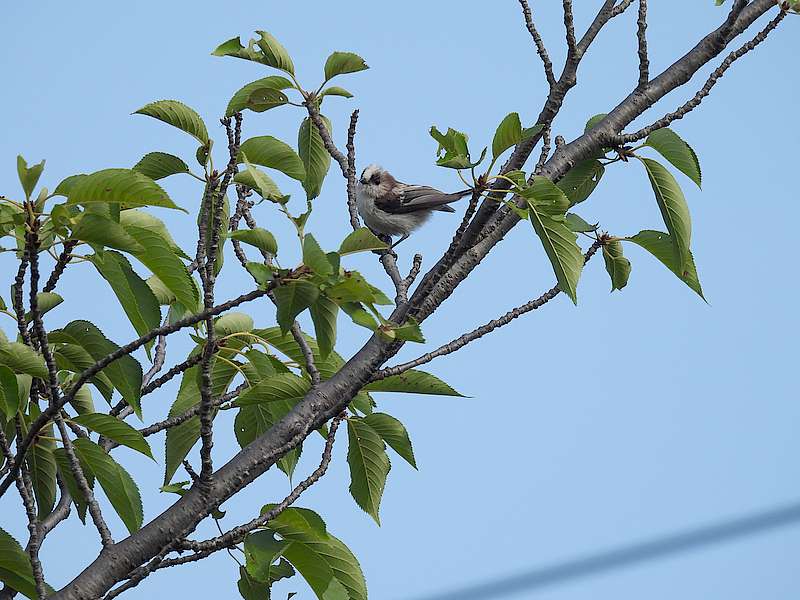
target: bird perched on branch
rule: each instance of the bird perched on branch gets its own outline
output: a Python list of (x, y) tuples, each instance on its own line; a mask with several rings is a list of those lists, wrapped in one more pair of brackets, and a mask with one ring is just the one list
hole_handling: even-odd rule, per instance
[(427, 220), (433, 211), (448, 212), (456, 212), (449, 204), (458, 200), (471, 193), (472, 188), (453, 193), (446, 193), (429, 186), (408, 184), (397, 181), (390, 173), (379, 166), (373, 164), (364, 169), (357, 185), (357, 207), (359, 213), (368, 227), (376, 233), (389, 238), (398, 235), (402, 236), (393, 246), (404, 240)]

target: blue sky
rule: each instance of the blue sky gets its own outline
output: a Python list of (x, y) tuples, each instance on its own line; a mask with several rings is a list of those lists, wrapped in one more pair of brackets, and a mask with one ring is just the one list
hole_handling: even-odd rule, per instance
[[(681, 178), (693, 215), (695, 256), (708, 305), (640, 249), (628, 249), (633, 271), (628, 288), (612, 294), (601, 260), (591, 261), (582, 278), (577, 309), (565, 297), (429, 368), (469, 398), (380, 397), (380, 408), (404, 420), (412, 436), (420, 472), (395, 459), (382, 504), (382, 528), (360, 511), (350, 498), (342, 435), (329, 474), (299, 502), (318, 511), (359, 557), (375, 600), (423, 599), (593, 553), (800, 501), (796, 472), (800, 447), (795, 345), (800, 329), (797, 313), (796, 226), (800, 219), (795, 173), (800, 126), (790, 112), (800, 89), (795, 63), (797, 18), (789, 18), (765, 45), (733, 68), (702, 107), (674, 127), (698, 151), (704, 170), (703, 192)], [(350, 110), (359, 107), (358, 165), (380, 162), (400, 179), (455, 189), (461, 185), (453, 173), (433, 166), (435, 144), (426, 133), (431, 124), (467, 130), (476, 146), (488, 143), (498, 122), (512, 110), (532, 124), (545, 94), (541, 69), (515, 2), (431, 1), (286, 3), (261, 1), (170, 3), (108, 3), (17, 3), (4, 9), (0, 71), (3, 75), (0, 193), (17, 194), (15, 156), (48, 161), (42, 182), (52, 189), (67, 174), (133, 165), (145, 152), (161, 150), (192, 158), (192, 139), (132, 112), (153, 99), (182, 99), (203, 114), (212, 136), (224, 136), (216, 121), (235, 89), (265, 74), (257, 65), (209, 56), (217, 43), (258, 29), (269, 30), (288, 46), (302, 82), (316, 86), (330, 50), (351, 50), (363, 55), (372, 69), (340, 80), (357, 97), (325, 101), (340, 145)], [(797, 597), (800, 527), (786, 528), (547, 588), (505, 597), (550, 600)], [(432, 348), (552, 287), (553, 275), (530, 227), (522, 223), (423, 328)], [(583, 64), (555, 131), (571, 140), (590, 116), (613, 108), (637, 80), (632, 13), (604, 30)], [(614, 166), (580, 214), (620, 236), (662, 226), (645, 174), (632, 164)], [(711, 0), (653, 4), (649, 33), (653, 73), (665, 68), (723, 17)], [(51, 328), (87, 316), (119, 343), (135, 337), (110, 293), (84, 264), (71, 267), (59, 288), (68, 300), (47, 317)], [(131, 598), (167, 598), (176, 593), (235, 598), (236, 566), (224, 552), (198, 566), (160, 572), (126, 595)], [(97, 534), (74, 520), (49, 537), (43, 550), (48, 579), (58, 588), (96, 554)], [(308, 227), (325, 247), (335, 247), (348, 229), (341, 178), (332, 170)], [(229, 526), (249, 519), (261, 504), (282, 498), (289, 489), (285, 478), (271, 472), (225, 506)], [(405, 269), (415, 248), (430, 266), (447, 245), (457, 217), (440, 214), (398, 250)], [(158, 494), (162, 468), (128, 451), (118, 457), (141, 480), (147, 520), (158, 514), (170, 499)], [(245, 117), (245, 136), (272, 134), (293, 143), (301, 115), (289, 108)], [(556, 2), (532, 2), (543, 34), (557, 62), (562, 59), (562, 27)], [(176, 203), (194, 210), (199, 191), (191, 180), (165, 182)], [(192, 246), (193, 218), (161, 211), (185, 249)], [(178, 387), (171, 386), (144, 406), (148, 421), (164, 415)], [(341, 320), (340, 352), (348, 355), (364, 341), (364, 333)], [(234, 296), (248, 281), (234, 271), (221, 279), (218, 298)], [(279, 235), (290, 235), (270, 207), (260, 207), (255, 217)], [(2, 500), (2, 525), (21, 539), (26, 526)], [(388, 290), (388, 281), (370, 256), (354, 263)], [(311, 440), (297, 473), (314, 469), (320, 440)], [(584, 27), (598, 1), (577, 3), (578, 28)], [(274, 324), (269, 306), (250, 307), (260, 327)], [(217, 441), (218, 463), (237, 450), (233, 438)], [(688, 96), (688, 90), (670, 95), (659, 112), (671, 110)], [(179, 362), (187, 344), (174, 341), (169, 358)], [(295, 582), (281, 588), (311, 599), (311, 592)], [(0, 270), (10, 284), (11, 260), (0, 254)], [(425, 349), (406, 347), (400, 358), (411, 358)], [(117, 538), (125, 530), (111, 517)]]

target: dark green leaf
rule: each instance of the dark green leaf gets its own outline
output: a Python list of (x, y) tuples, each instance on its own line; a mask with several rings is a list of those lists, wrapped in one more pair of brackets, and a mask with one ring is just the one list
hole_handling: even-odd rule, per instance
[(359, 252), (375, 250), (382, 250), (388, 248), (388, 245), (375, 236), (369, 228), (362, 227), (349, 234), (343, 241), (338, 251), (340, 255), (345, 255)]
[(305, 397), (311, 387), (307, 380), (291, 373), (280, 373), (265, 378), (241, 394), (236, 402), (236, 406), (248, 406), (286, 400), (290, 400), (294, 403)]
[(674, 259), (679, 271), (685, 271), (690, 250), (691, 236), (691, 220), (687, 203), (679, 184), (668, 170), (657, 162), (651, 159), (641, 158), (641, 162), (645, 166), (660, 210), (673, 244)]
[[(42, 519), (51, 513), (55, 504), (57, 490), (55, 457), (53, 453), (55, 449), (55, 442), (53, 438), (53, 427), (51, 425), (42, 429), (40, 434), (26, 456), (26, 461), (31, 477), (38, 511), (37, 512), (38, 518)], [(30, 415), (33, 418), (38, 417), (38, 413)]]
[(99, 246), (113, 248), (135, 254), (143, 252), (144, 248), (117, 222), (102, 215), (91, 213), (83, 213), (72, 233), (72, 238), (90, 243)]
[(271, 136), (258, 136), (247, 140), (240, 145), (240, 162), (243, 162), (241, 154), (246, 155), (247, 159), (252, 163), (277, 170), (296, 180), (303, 182), (306, 176), (304, 164), (302, 160), (294, 150), (287, 144)]
[(435, 376), (427, 372), (416, 370), (410, 370), (401, 374), (392, 376), (370, 383), (364, 387), (364, 390), (372, 392), (394, 392), (464, 397), (463, 395)]
[(593, 129), (604, 119), (608, 116), (606, 113), (601, 113), (590, 118), (587, 122), (585, 128), (585, 133)]
[(0, 428), (17, 414), (20, 406), (19, 388), (15, 374), (9, 367), (0, 364)]
[(649, 252), (659, 260), (689, 287), (705, 300), (699, 280), (693, 256), (689, 253), (687, 262), (682, 271), (675, 262), (672, 241), (667, 233), (646, 230), (626, 239), (635, 243)]
[(113, 251), (106, 251), (101, 255), (95, 255), (91, 257), (91, 261), (103, 277), (110, 285), (136, 332), (141, 336), (159, 326), (161, 317), (160, 307), (158, 301), (148, 285), (132, 268), (129, 262), (123, 255)]
[(519, 143), (522, 139), (522, 127), (519, 114), (514, 111), (506, 116), (497, 128), (492, 143), (492, 155), (495, 160), (505, 151)]
[(351, 482), (349, 490), (358, 505), (366, 512), (380, 525), (379, 508), (386, 481), (390, 468), (390, 463), (385, 449), (385, 445), (378, 433), (362, 420), (355, 417), (350, 417), (347, 422), (349, 443), (347, 460), (350, 467)]
[(337, 318), (339, 306), (325, 295), (320, 295), (316, 301), (310, 307), (310, 312), (314, 326), (320, 353), (323, 358), (327, 358), (333, 349), (335, 345), (337, 329)]
[(226, 110), (226, 117), (232, 117), (235, 113), (240, 112), (246, 108), (249, 108), (248, 103), (253, 92), (264, 89), (281, 90), (294, 87), (292, 82), (281, 76), (271, 76), (249, 83), (243, 87), (234, 94), (229, 103)]
[(339, 305), (345, 313), (351, 318), (354, 323), (362, 327), (375, 331), (380, 326), (373, 315), (367, 311), (361, 303), (357, 302), (343, 302)]
[(324, 70), (326, 82), (338, 75), (352, 73), (362, 71), (369, 68), (364, 59), (356, 54), (349, 52), (337, 52), (332, 53), (327, 59)]
[(656, 150), (675, 167), (689, 177), (699, 188), (702, 184), (702, 173), (698, 158), (694, 150), (676, 133), (667, 127), (656, 131), (649, 135), (645, 143)]
[(152, 152), (145, 155), (132, 169), (154, 180), (162, 179), (171, 175), (190, 172), (188, 165), (183, 160), (176, 156), (167, 153), (159, 152)]
[(247, 101), (247, 108), (257, 113), (264, 112), (273, 108), (287, 104), (289, 98), (282, 91), (269, 87), (262, 87), (252, 91)]
[(11, 369), (14, 373), (27, 374), (45, 380), (48, 378), (48, 371), (43, 357), (30, 347), (24, 344), (16, 342), (0, 342), (0, 365), (4, 365)]
[(603, 253), (606, 269), (611, 279), (612, 286), (611, 291), (623, 289), (627, 285), (631, 270), (631, 265), (629, 260), (624, 257), (621, 241), (613, 240), (603, 245)]
[[(56, 343), (56, 338), (51, 337), (52, 332), (48, 334), (56, 363), (59, 369), (70, 371), (76, 374), (80, 373), (90, 367), (95, 363), (95, 359), (82, 347), (74, 343)], [(113, 395), (113, 384), (106, 374), (101, 371), (89, 381), (98, 389), (106, 400), (109, 401)], [(60, 335), (57, 331), (55, 335)]]
[(72, 185), (68, 199), (68, 204), (115, 203), (126, 207), (151, 206), (179, 209), (161, 187), (149, 177), (137, 171), (129, 169), (104, 169), (81, 178)]
[[(85, 524), (88, 505), (86, 499), (81, 491), (71, 467), (69, 459), (64, 448), (55, 448), (54, 455), (59, 473), (66, 485), (78, 512), (81, 522)], [(90, 488), (94, 490), (94, 477), (91, 470), (79, 457), (79, 461)]]
[(315, 273), (324, 276), (332, 274), (332, 266), (327, 256), (314, 237), (310, 234), (306, 234), (303, 239), (303, 264), (311, 269)]
[[(301, 123), (298, 134), (298, 149), (306, 174), (303, 184), (309, 200), (316, 198), (320, 193), (322, 185), (330, 167), (331, 157), (327, 151), (317, 128), (309, 118), (305, 118)], [(321, 117), (328, 131), (332, 135), (332, 124), (325, 116)]]
[(385, 413), (372, 413), (364, 418), (364, 422), (380, 435), (381, 438), (405, 460), (413, 467), (417, 469), (416, 463), (411, 442), (407, 431), (405, 427), (399, 420)]
[(88, 466), (92, 474), (96, 478), (113, 507), (131, 534), (140, 529), (143, 519), (143, 512), (140, 494), (136, 484), (126, 470), (121, 466), (100, 447), (87, 439), (80, 438), (73, 441), (76, 452), (82, 461)]
[[(366, 582), (357, 559), (341, 541), (326, 531), (325, 524), (317, 514), (308, 509), (288, 508), (277, 517), (268, 523), (268, 527), (278, 533), (283, 539), (293, 542), (283, 554), (306, 580), (320, 600), (367, 600)], [(268, 504), (262, 508), (262, 514), (275, 507)]]
[[(48, 335), (49, 340), (54, 343), (73, 344), (82, 348), (96, 361), (118, 350), (119, 346), (107, 339), (97, 327), (88, 321), (78, 320), (70, 323), (60, 330), (51, 331)], [(126, 355), (112, 362), (101, 371), (121, 393), (123, 398), (136, 411), (137, 415), (141, 416), (140, 402), (142, 375), (141, 365), (130, 355)]]
[(38, 599), (35, 582), (29, 556), (12, 536), (0, 528), (0, 580), (12, 589), (19, 592), (32, 600)]
[(257, 227), (253, 229), (244, 229), (233, 231), (228, 234), (230, 238), (238, 240), (246, 244), (254, 246), (272, 255), (276, 255), (278, 249), (276, 240), (272, 233), (264, 229)]
[(201, 117), (193, 109), (178, 101), (172, 100), (161, 100), (146, 105), (133, 113), (152, 117), (182, 130), (191, 135), (203, 146), (208, 145), (209, 139), (206, 127)]
[(61, 196), (68, 197), (71, 190), (78, 181), (87, 176), (86, 174), (75, 174), (77, 175), (68, 176), (57, 185), (53, 193), (54, 196)]
[(353, 94), (347, 90), (341, 87), (337, 86), (332, 86), (325, 89), (321, 92), (319, 96), (320, 100), (326, 96), (335, 96), (348, 98), (352, 98)]
[(567, 213), (565, 219), (565, 223), (570, 230), (574, 232), (582, 232), (587, 233), (596, 231), (598, 228), (598, 224), (591, 225), (578, 215), (574, 213)]
[(388, 305), (392, 303), (381, 291), (369, 284), (359, 272), (355, 271), (349, 271), (344, 273), (341, 281), (335, 285), (326, 290), (326, 295), (339, 304), (355, 302), (362, 302), (371, 304)]
[(313, 284), (307, 281), (300, 280), (285, 283), (274, 290), (274, 294), (277, 307), (277, 321), (283, 331), (286, 332), (290, 329), (295, 318), (302, 312), (316, 302), (319, 295), (319, 289)]
[(580, 162), (574, 167), (556, 184), (566, 195), (572, 205), (585, 201), (595, 190), (605, 172), (604, 166), (596, 159), (592, 158)]
[(247, 573), (254, 579), (263, 583), (269, 583), (271, 579), (271, 571), (272, 563), (278, 559), (291, 542), (284, 540), (276, 540), (273, 531), (257, 531), (246, 535), (244, 542), (244, 551)]
[[(238, 411), (234, 424), (234, 430), (237, 441), (242, 449), (265, 433), (293, 407), (295, 402), (291, 400), (282, 400), (277, 402), (261, 403), (243, 407)], [(300, 456), (301, 446), (298, 446), (282, 456), (277, 462), (278, 468), (288, 476), (292, 476)]]
[(176, 243), (166, 226), (165, 223), (150, 213), (136, 209), (129, 209), (121, 212), (119, 220), (120, 225), (124, 227), (135, 226), (148, 229), (162, 237), (173, 251), (183, 258), (189, 260), (190, 258)]
[(113, 416), (100, 413), (91, 413), (81, 415), (72, 419), (75, 422), (114, 441), (119, 444), (135, 450), (154, 460), (155, 460), (149, 445), (140, 432), (135, 429), (125, 422)]

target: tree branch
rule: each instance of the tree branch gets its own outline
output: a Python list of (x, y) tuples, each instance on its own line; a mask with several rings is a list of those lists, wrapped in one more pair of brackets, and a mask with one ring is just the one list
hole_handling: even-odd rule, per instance
[(357, 209), (356, 200), (356, 168), (355, 139), (357, 123), (359, 115), (359, 110), (357, 109), (351, 114), (346, 147), (347, 153), (347, 198), (351, 227), (355, 230), (359, 229), (361, 225)]
[(543, 41), (534, 23), (530, 7), (527, 0), (519, 0), (523, 13), (526, 26), (534, 42), (538, 54), (543, 64), (546, 79), (551, 89), (556, 85), (556, 81), (553, 70), (553, 65)]
[(76, 240), (65, 240), (62, 250), (50, 275), (43, 289), (44, 292), (52, 292), (55, 288), (68, 263), (69, 263), (72, 258), (71, 251), (80, 243)]
[(562, 0), (563, 8), (564, 22), (566, 34), (566, 39), (568, 51), (568, 61), (575, 58), (577, 51), (577, 43), (575, 33), (573, 7), (572, 0)]
[(639, 73), (638, 88), (642, 88), (649, 82), (649, 64), (647, 40), (646, 34), (647, 26), (647, 0), (639, 0), (639, 7), (637, 23), (637, 33), (639, 66)]

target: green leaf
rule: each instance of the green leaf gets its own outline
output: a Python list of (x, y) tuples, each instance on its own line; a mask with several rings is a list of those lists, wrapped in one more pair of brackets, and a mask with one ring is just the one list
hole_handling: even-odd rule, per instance
[(313, 304), (314, 304), (319, 296), (319, 290), (317, 286), (307, 281), (300, 280), (285, 283), (274, 290), (274, 294), (277, 307), (277, 320), (283, 332), (287, 332), (291, 327), (293, 322), (298, 315)]
[[(309, 200), (319, 197), (323, 182), (330, 168), (331, 157), (325, 148), (323, 141), (317, 128), (309, 118), (305, 118), (301, 123), (298, 134), (298, 145), (299, 155), (303, 163), (306, 175), (303, 185)], [(333, 134), (330, 120), (325, 117), (321, 116), (329, 133)]]
[(207, 129), (202, 119), (196, 111), (181, 102), (173, 100), (162, 100), (150, 103), (139, 109), (133, 114), (140, 114), (152, 117), (180, 129), (194, 137), (202, 146), (207, 146), (209, 141)]
[(574, 232), (582, 232), (587, 233), (596, 231), (598, 228), (598, 224), (591, 225), (578, 215), (574, 213), (567, 213), (565, 217), (565, 223), (570, 230)]
[[(78, 484), (71, 467), (69, 459), (64, 448), (55, 448), (54, 455), (57, 465), (59, 474), (67, 486), (68, 490), (77, 509), (79, 518), (82, 523), (86, 524), (86, 516), (88, 505), (86, 500)], [(89, 467), (78, 457), (83, 471), (90, 488), (94, 490), (94, 477)]]
[(165, 240), (171, 249), (178, 255), (187, 260), (191, 259), (176, 243), (166, 226), (165, 223), (150, 213), (136, 209), (129, 209), (121, 212), (119, 220), (119, 224), (123, 227), (135, 226), (151, 230), (156, 233)]
[(692, 180), (698, 187), (702, 187), (702, 173), (698, 158), (694, 150), (676, 133), (668, 128), (662, 128), (649, 135), (645, 143), (657, 151), (676, 168)]
[(273, 277), (273, 273), (271, 269), (264, 264), (252, 261), (248, 261), (246, 264), (246, 268), (260, 286), (264, 287), (268, 285), (269, 281), (271, 281)]
[(98, 246), (113, 248), (135, 254), (143, 252), (144, 248), (132, 237), (128, 234), (124, 227), (111, 219), (98, 214), (90, 213), (83, 213), (72, 233), (72, 239), (88, 242)]
[(137, 334), (141, 336), (158, 327), (160, 323), (161, 313), (158, 301), (148, 285), (132, 268), (129, 262), (123, 255), (113, 251), (107, 251), (100, 255), (96, 254), (89, 258), (101, 275), (110, 285)]
[(288, 200), (288, 196), (283, 195), (275, 182), (268, 176), (249, 162), (245, 155), (241, 155), (247, 169), (238, 173), (234, 176), (234, 182), (248, 187), (253, 190), (265, 199), (282, 204)]
[[(100, 330), (90, 322), (82, 320), (77, 320), (70, 323), (60, 330), (54, 330), (48, 334), (49, 340), (54, 343), (73, 344), (82, 348), (96, 361), (118, 350), (119, 346), (106, 338)], [(141, 416), (140, 402), (142, 378), (142, 367), (131, 355), (126, 355), (112, 362), (101, 371), (121, 393), (124, 400), (135, 409), (137, 415)]]
[(4, 530), (0, 528), (0, 580), (10, 588), (19, 592), (28, 598), (34, 600), (38, 599), (35, 582), (29, 556), (12, 536)]
[(256, 33), (262, 38), (255, 42), (261, 50), (264, 64), (284, 71), (294, 75), (294, 66), (292, 60), (284, 46), (273, 36), (269, 32), (257, 30)]
[(687, 203), (679, 184), (668, 170), (657, 162), (651, 159), (641, 158), (640, 160), (646, 169), (661, 213), (673, 243), (674, 259), (679, 271), (685, 270), (690, 250), (691, 234), (691, 220)]
[(310, 234), (306, 234), (303, 239), (303, 264), (311, 269), (315, 273), (319, 275), (324, 276), (332, 274), (332, 266), (327, 256), (314, 237)]
[(347, 90), (341, 87), (337, 86), (330, 86), (322, 91), (319, 95), (320, 100), (326, 96), (335, 96), (347, 98), (352, 98), (353, 94)]
[(252, 317), (244, 313), (238, 312), (228, 312), (221, 316), (215, 320), (215, 331), (218, 336), (229, 336), (233, 334), (252, 331), (254, 324)]
[(143, 521), (143, 511), (140, 493), (134, 481), (124, 468), (120, 465), (99, 446), (87, 439), (80, 438), (73, 441), (76, 453), (89, 468), (92, 474), (96, 478), (113, 507), (131, 534), (140, 529)]
[(668, 268), (689, 287), (705, 300), (692, 254), (689, 253), (687, 262), (682, 271), (675, 262), (673, 248), (674, 244), (667, 233), (650, 230), (646, 230), (626, 239), (637, 244), (652, 254)]
[(596, 159), (592, 158), (580, 162), (574, 167), (556, 184), (565, 194), (569, 200), (571, 205), (574, 205), (584, 201), (592, 194), (598, 185), (605, 171), (604, 166)]
[(602, 113), (594, 116), (590, 118), (587, 122), (585, 126), (585, 133), (593, 129), (604, 119), (608, 116), (607, 113)]
[(252, 91), (247, 100), (247, 108), (258, 113), (264, 112), (273, 108), (284, 105), (288, 103), (288, 97), (284, 92), (270, 87), (262, 87)]
[[(237, 441), (241, 448), (245, 448), (256, 439), (265, 433), (278, 421), (289, 412), (294, 405), (292, 400), (282, 400), (268, 403), (262, 403), (241, 407), (234, 421), (234, 430)], [(300, 455), (302, 447), (298, 446), (282, 456), (277, 462), (278, 468), (288, 476), (292, 476)]]
[(369, 68), (364, 59), (356, 54), (349, 52), (342, 52), (336, 51), (331, 54), (326, 61), (324, 70), (326, 82), (338, 75), (353, 73), (365, 70)]
[(405, 427), (399, 420), (385, 413), (372, 413), (362, 420), (377, 433), (378, 433), (383, 440), (414, 468), (417, 469), (417, 465), (415, 459), (411, 442), (407, 431)]
[(5, 426), (5, 422), (10, 420), (18, 413), (20, 405), (19, 388), (15, 374), (8, 366), (0, 366), (0, 427)]
[(271, 596), (270, 591), (270, 586), (256, 580), (249, 575), (245, 567), (241, 566), (239, 568), (240, 577), (237, 583), (237, 588), (241, 597), (244, 600), (270, 600)]
[(228, 104), (225, 115), (227, 117), (231, 117), (236, 113), (250, 107), (249, 102), (254, 91), (268, 89), (277, 91), (294, 87), (291, 81), (281, 76), (270, 76), (247, 84), (235, 93)]
[(497, 128), (492, 143), (492, 155), (495, 160), (505, 151), (519, 143), (522, 139), (522, 127), (519, 114), (514, 111), (506, 116)]
[(627, 285), (631, 270), (631, 265), (629, 260), (624, 257), (621, 241), (613, 240), (603, 245), (603, 253), (606, 269), (611, 279), (612, 286), (611, 291), (623, 289)]
[(71, 187), (68, 198), (68, 204), (114, 203), (128, 207), (155, 206), (182, 210), (172, 201), (164, 190), (149, 177), (137, 171), (129, 169), (105, 169), (80, 178)]
[(367, 311), (361, 303), (357, 302), (343, 302), (339, 305), (345, 313), (350, 317), (355, 324), (373, 331), (377, 330), (379, 325), (373, 315)]
[(137, 226), (129, 225), (124, 229), (144, 250), (134, 254), (176, 297), (183, 306), (190, 310), (196, 309), (199, 304), (199, 293), (185, 265), (173, 250), (165, 239), (152, 230)]
[(4, 365), (14, 372), (22, 374), (27, 374), (44, 380), (48, 380), (48, 371), (43, 357), (30, 347), (24, 344), (16, 342), (0, 342), (0, 365)]
[(167, 153), (159, 152), (152, 152), (145, 155), (132, 169), (154, 180), (162, 179), (171, 175), (190, 172), (188, 165), (179, 157)]
[[(168, 429), (166, 436), (165, 451), (165, 473), (164, 484), (169, 483), (184, 459), (200, 437), (200, 426), (198, 417), (194, 417), (175, 427)], [(182, 414), (200, 402), (199, 376), (200, 370), (199, 366), (195, 366), (184, 372), (176, 399), (169, 411), (168, 416), (172, 417)], [(238, 371), (229, 361), (215, 361), (212, 367), (212, 381), (211, 392), (213, 398), (217, 398), (225, 392)]]
[(390, 468), (390, 463), (385, 449), (385, 445), (379, 434), (360, 418), (351, 417), (347, 420), (349, 445), (347, 459), (350, 468), (351, 482), (349, 489), (356, 503), (380, 525), (379, 508), (386, 481)]
[[(57, 343), (57, 338), (52, 337), (53, 332), (49, 332), (48, 337), (51, 344), (55, 360), (57, 365), (60, 370), (66, 370), (78, 374), (90, 367), (95, 363), (95, 359), (82, 347), (74, 343)], [(113, 384), (106, 374), (102, 371), (95, 376), (90, 381), (101, 393), (108, 402), (113, 395)], [(56, 332), (56, 336), (61, 336), (61, 332)]]
[[(37, 508), (37, 517), (42, 519), (51, 513), (54, 507), (57, 490), (56, 473), (57, 468), (53, 452), (55, 448), (52, 425), (43, 429), (26, 456), (26, 462), (30, 471)], [(38, 417), (38, 411), (30, 416), (33, 418)]]
[(366, 251), (387, 249), (388, 245), (375, 236), (368, 227), (361, 227), (348, 235), (342, 242), (338, 251), (341, 256), (349, 254)]
[(394, 392), (465, 397), (450, 386), (432, 374), (422, 371), (412, 369), (401, 374), (388, 377), (368, 384), (362, 389), (372, 392)]
[(161, 281), (157, 276), (153, 275), (146, 280), (146, 283), (153, 293), (160, 305), (170, 306), (176, 300), (175, 296)]
[[(326, 531), (325, 524), (317, 514), (308, 509), (288, 508), (267, 524), (270, 529), (276, 532), (284, 539), (292, 542), (283, 554), (306, 580), (320, 600), (367, 600), (366, 583), (358, 561), (349, 549), (338, 539)], [(262, 507), (262, 514), (273, 508), (273, 503)]]
[(292, 373), (280, 373), (265, 378), (241, 394), (234, 404), (238, 406), (249, 406), (285, 400), (293, 400), (293, 404), (305, 397), (311, 387), (307, 380)]
[(227, 235), (232, 239), (235, 239), (241, 242), (258, 248), (272, 255), (276, 255), (278, 250), (277, 242), (272, 233), (264, 229), (257, 227), (253, 229), (242, 229), (231, 232)]
[[(292, 336), (284, 334), (278, 326), (264, 329), (257, 329), (252, 332), (263, 339), (269, 344), (298, 364), (304, 365), (304, 355)], [(304, 334), (305, 339), (312, 351), (316, 365), (323, 380), (333, 376), (345, 363), (344, 359), (334, 351), (326, 358), (321, 356), (316, 340)]]
[(380, 290), (369, 284), (359, 272), (355, 271), (349, 271), (344, 273), (341, 281), (335, 285), (326, 290), (326, 295), (339, 304), (355, 302), (362, 302), (370, 304), (388, 305), (392, 303)]
[[(532, 195), (525, 193), (530, 207), (530, 220), (534, 229), (541, 241), (555, 273), (559, 287), (577, 304), (577, 286), (584, 263), (583, 255), (576, 242), (577, 236), (568, 228), (563, 219), (558, 220), (568, 202), (561, 191), (551, 183), (545, 184), (546, 179), (537, 177), (531, 189)], [(557, 189), (558, 195), (552, 191)], [(560, 193), (562, 198), (557, 197)]]
[(239, 160), (243, 163), (242, 154), (244, 154), (250, 162), (266, 167), (275, 169), (296, 180), (303, 182), (306, 177), (304, 163), (298, 155), (288, 144), (271, 136), (258, 136), (247, 140), (241, 144)]
[(274, 561), (281, 556), (283, 551), (292, 543), (286, 540), (276, 540), (273, 531), (257, 531), (246, 535), (244, 542), (244, 551), (247, 573), (254, 579), (263, 583), (269, 583), (271, 579), (271, 568)]
[(86, 385), (82, 385), (75, 394), (70, 404), (76, 411), (80, 415), (96, 412), (90, 388)]
[[(39, 292), (37, 295), (37, 305), (40, 315), (43, 315), (61, 304), (64, 300), (60, 295), (52, 292)], [(29, 311), (25, 316), (26, 321), (30, 322), (32, 319), (32, 315)]]
[(449, 128), (445, 134), (441, 133), (435, 126), (430, 128), (430, 134), (439, 144), (437, 151), (437, 165), (448, 168), (461, 169), (472, 168), (482, 161), (485, 151), (480, 160), (476, 163), (471, 162), (468, 146), (468, 136), (462, 132)]
[(25, 193), (26, 199), (30, 199), (33, 192), (43, 171), (45, 164), (44, 160), (37, 164), (28, 167), (27, 163), (21, 155), (17, 156), (17, 169), (19, 180)]
[(323, 358), (327, 358), (335, 346), (337, 330), (337, 319), (339, 307), (336, 303), (324, 295), (320, 295), (316, 301), (310, 307), (310, 313), (314, 326), (320, 353)]
[(91, 413), (81, 415), (72, 419), (75, 422), (119, 444), (130, 448), (137, 451), (154, 460), (151, 449), (149, 445), (140, 432), (135, 429), (125, 422), (113, 416), (100, 413)]
[(57, 185), (53, 193), (54, 196), (61, 196), (68, 197), (71, 190), (78, 181), (87, 176), (86, 174), (75, 174), (77, 175), (68, 176)]

